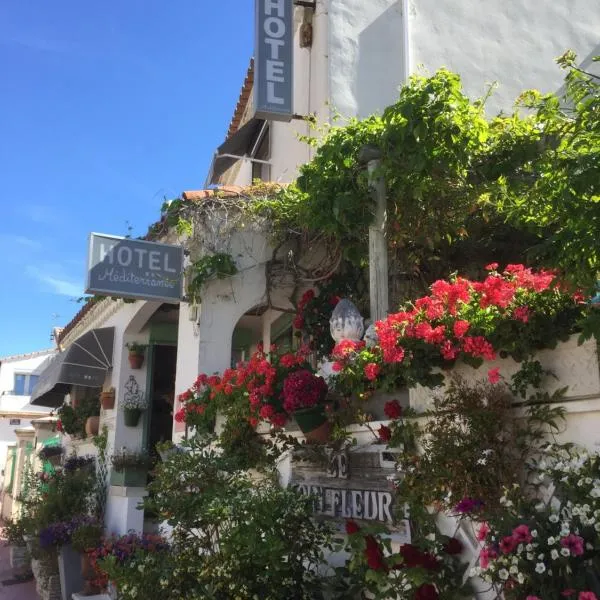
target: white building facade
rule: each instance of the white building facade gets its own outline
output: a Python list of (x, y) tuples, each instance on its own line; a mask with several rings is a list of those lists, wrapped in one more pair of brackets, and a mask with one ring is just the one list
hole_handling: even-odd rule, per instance
[(544, 93), (560, 91), (564, 74), (554, 61), (568, 49), (575, 50), (584, 69), (593, 68), (592, 57), (599, 54), (600, 11), (593, 0), (535, 3), (528, 0), (457, 0), (450, 2), (422, 0), (316, 0), (314, 7), (294, 6), (294, 118), (291, 122), (254, 120), (253, 94), (254, 68), (250, 68), (225, 143), (217, 150), (206, 183), (248, 185), (256, 178), (284, 183), (294, 180), (300, 165), (310, 161), (313, 150), (297, 137), (318, 135), (302, 118), (313, 114), (318, 124), (340, 124), (352, 117), (364, 118), (374, 113), (380, 113), (398, 99), (398, 90), (412, 74), (431, 74), (443, 67), (460, 74), (466, 94), (473, 99), (485, 96), (491, 84), (498, 85), (486, 103), (487, 115), (512, 112), (515, 100), (523, 90), (537, 89)]

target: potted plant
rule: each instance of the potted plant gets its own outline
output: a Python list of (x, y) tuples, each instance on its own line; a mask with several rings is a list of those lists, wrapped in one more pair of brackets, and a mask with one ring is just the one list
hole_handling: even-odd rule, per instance
[(49, 445), (41, 448), (38, 453), (40, 460), (49, 462), (54, 465), (59, 465), (63, 454), (63, 449), (62, 445)]
[(116, 454), (111, 457), (112, 468), (111, 475), (111, 485), (143, 487), (146, 485), (147, 472), (151, 464), (151, 459), (148, 453), (144, 451), (134, 451), (123, 448)]
[(110, 410), (114, 408), (115, 400), (115, 389), (116, 388), (112, 387), (108, 390), (103, 390), (100, 394), (100, 400), (101, 406), (103, 410)]
[(129, 352), (128, 358), (131, 369), (135, 369), (136, 370), (141, 368), (144, 361), (146, 345), (135, 342), (130, 342), (126, 344)]
[(155, 447), (162, 461), (164, 462), (172, 455), (182, 450), (177, 446), (170, 440), (165, 440), (157, 443)]
[(27, 550), (24, 537), (26, 533), (23, 519), (15, 520), (7, 519), (3, 528), (3, 537), (10, 550), (10, 564), (12, 568), (22, 570), (26, 568), (27, 564)]
[(126, 426), (131, 427), (137, 426), (142, 413), (147, 407), (147, 401), (144, 394), (141, 392), (134, 394), (125, 394), (121, 403), (123, 408), (124, 418), (124, 422)]
[(64, 403), (57, 411), (60, 418), (59, 425), (57, 429), (74, 437), (83, 437), (97, 435), (99, 427), (100, 404), (98, 396), (83, 398), (70, 404)]
[(307, 369), (302, 369), (289, 374), (285, 379), (283, 385), (283, 407), (286, 412), (294, 417), (299, 427), (304, 434), (308, 442), (323, 443), (328, 441), (331, 428), (331, 423), (327, 417), (325, 400), (328, 392), (328, 387), (324, 379)]
[(102, 591), (95, 583), (97, 575), (92, 563), (91, 556), (101, 544), (103, 532), (103, 528), (101, 524), (95, 521), (91, 521), (83, 523), (73, 531), (71, 543), (74, 549), (81, 554), (81, 573), (84, 584), (83, 594), (87, 596), (100, 593)]

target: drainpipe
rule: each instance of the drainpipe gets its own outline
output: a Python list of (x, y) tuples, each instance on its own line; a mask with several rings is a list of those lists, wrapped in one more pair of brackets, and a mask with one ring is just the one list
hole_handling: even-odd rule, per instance
[(403, 85), (407, 85), (410, 74), (410, 39), (409, 20), (410, 0), (402, 0), (402, 34), (403, 56), (403, 66), (404, 74), (403, 72), (404, 80)]

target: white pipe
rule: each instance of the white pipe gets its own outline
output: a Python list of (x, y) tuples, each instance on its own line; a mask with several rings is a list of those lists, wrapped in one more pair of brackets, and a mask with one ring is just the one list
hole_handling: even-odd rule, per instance
[(402, 0), (402, 17), (403, 28), (402, 35), (403, 53), (404, 85), (408, 84), (408, 81), (411, 73), (410, 68), (410, 53), (409, 8), (410, 0)]

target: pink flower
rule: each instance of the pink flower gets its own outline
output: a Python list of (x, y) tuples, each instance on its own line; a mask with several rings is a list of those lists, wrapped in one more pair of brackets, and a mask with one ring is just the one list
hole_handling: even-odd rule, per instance
[(583, 538), (574, 534), (570, 534), (564, 537), (560, 541), (560, 545), (563, 547), (568, 548), (573, 556), (581, 556), (584, 552), (584, 542)]
[(497, 262), (493, 262), (485, 266), (485, 270), (490, 271), (494, 271), (498, 269), (499, 264)]
[(484, 541), (489, 533), (490, 529), (489, 525), (485, 522), (483, 522), (479, 528), (477, 532), (477, 536), (476, 536), (478, 541)]
[(517, 547), (518, 543), (512, 536), (505, 536), (501, 541), (499, 545), (500, 550), (504, 554), (509, 554)]
[(499, 369), (497, 366), (496, 368), (490, 369), (488, 372), (488, 379), (490, 383), (495, 384), (500, 380), (500, 374)]
[(381, 369), (380, 366), (375, 363), (368, 363), (364, 368), (364, 373), (366, 378), (371, 381), (375, 380), (379, 374)]
[(532, 539), (533, 539), (528, 526), (523, 524), (516, 527), (513, 531), (513, 538), (519, 543), (524, 543), (526, 544), (531, 543)]
[(479, 559), (480, 565), (482, 569), (487, 569), (489, 565), (490, 560), (497, 558), (497, 552), (492, 548), (488, 547), (484, 547), (481, 551)]
[(343, 368), (343, 364), (337, 361), (332, 364), (332, 369), (334, 372), (338, 372), (342, 370)]
[(594, 592), (588, 591), (583, 591), (579, 593), (578, 600), (598, 600), (597, 597)]

